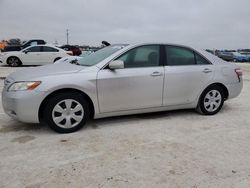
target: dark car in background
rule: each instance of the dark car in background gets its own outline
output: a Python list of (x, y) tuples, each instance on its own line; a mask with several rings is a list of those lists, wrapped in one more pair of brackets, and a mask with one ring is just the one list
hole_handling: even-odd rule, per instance
[(82, 53), (79, 47), (71, 45), (64, 45), (59, 48), (61, 48), (65, 50), (66, 51), (72, 51), (73, 56), (80, 56)]
[(39, 39), (33, 39), (31, 40), (25, 41), (20, 45), (10, 45), (6, 46), (3, 50), (3, 52), (14, 51), (19, 51), (27, 47), (34, 45), (43, 45), (47, 43), (43, 40)]
[(226, 61), (234, 61), (234, 56), (232, 52), (222, 51), (216, 51), (216, 55), (222, 59)]
[(234, 57), (234, 61), (237, 62), (248, 62), (250, 60), (250, 56), (246, 54), (242, 54), (238, 52), (232, 52), (232, 53)]

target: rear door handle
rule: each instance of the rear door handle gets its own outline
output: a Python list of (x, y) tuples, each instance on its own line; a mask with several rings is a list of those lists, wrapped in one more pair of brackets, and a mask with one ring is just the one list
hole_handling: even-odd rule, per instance
[(158, 76), (162, 76), (163, 74), (159, 72), (154, 72), (150, 75), (154, 77)]
[(209, 73), (213, 71), (207, 68), (206, 67), (203, 71), (203, 73)]

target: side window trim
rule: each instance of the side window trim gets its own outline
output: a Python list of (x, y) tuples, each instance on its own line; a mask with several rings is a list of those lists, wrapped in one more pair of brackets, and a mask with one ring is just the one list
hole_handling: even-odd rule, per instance
[(164, 45), (160, 45), (160, 52), (159, 50), (160, 57), (159, 62), (160, 60), (159, 64), (159, 68), (161, 66), (165, 66), (167, 59), (165, 51), (165, 49)]

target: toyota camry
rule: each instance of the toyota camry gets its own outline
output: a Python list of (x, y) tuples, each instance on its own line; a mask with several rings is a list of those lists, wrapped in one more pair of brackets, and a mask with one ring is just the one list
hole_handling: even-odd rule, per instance
[(195, 109), (200, 113), (206, 115), (213, 115), (220, 111), (225, 101), (239, 95), (243, 87), (242, 72), (240, 68), (233, 63), (226, 62), (205, 51), (181, 45), (169, 44), (148, 43), (135, 45), (119, 44), (109, 46), (82, 58), (73, 59), (70, 61), (60, 61), (55, 64), (32, 68), (28, 68), (10, 74), (5, 80), (2, 95), (2, 100), (4, 111), (10, 116), (22, 122), (33, 123), (45, 122), (54, 130), (61, 133), (67, 133), (76, 131), (83, 127), (89, 118), (101, 118), (111, 116), (116, 116), (161, 111), (181, 109)]

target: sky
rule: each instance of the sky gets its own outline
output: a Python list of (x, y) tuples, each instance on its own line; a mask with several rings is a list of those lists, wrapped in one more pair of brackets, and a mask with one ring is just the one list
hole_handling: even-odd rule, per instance
[(17, 38), (24, 40), (36, 38), (43, 39), (49, 43), (53, 43), (57, 40), (59, 44), (66, 44), (66, 29), (69, 29), (69, 43), (83, 45), (100, 45), (103, 40), (109, 41), (111, 43), (124, 43), (157, 42), (182, 44), (201, 48), (220, 49), (229, 49), (250, 48), (250, 0), (145, 0), (0, 0), (0, 40), (4, 39)]

